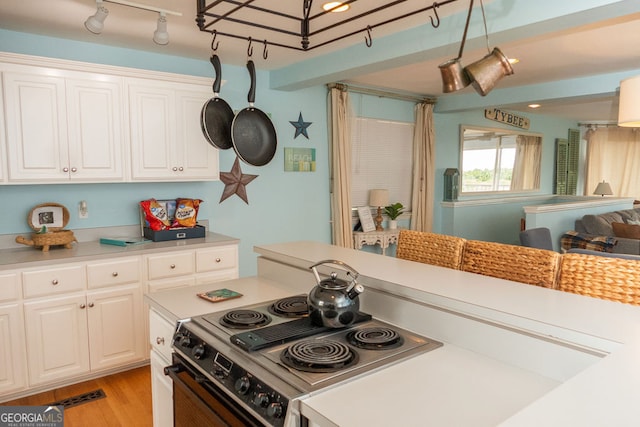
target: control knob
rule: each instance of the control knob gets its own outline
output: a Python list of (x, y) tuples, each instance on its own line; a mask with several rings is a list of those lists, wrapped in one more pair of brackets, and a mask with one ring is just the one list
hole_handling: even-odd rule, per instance
[(174, 338), (174, 345), (181, 345), (179, 346), (184, 347), (188, 348), (191, 347), (191, 338), (188, 332), (183, 332), (181, 333), (177, 333)]
[(283, 414), (283, 408), (281, 403), (275, 402), (269, 405), (267, 409), (267, 415), (270, 417), (278, 419), (278, 418), (282, 418)]
[(235, 381), (235, 389), (239, 394), (244, 395), (249, 391), (251, 384), (249, 378), (246, 376), (242, 376), (242, 377)]
[(263, 392), (258, 392), (254, 397), (253, 402), (256, 406), (260, 407), (265, 408), (269, 405), (269, 401), (270, 401), (268, 394)]
[(204, 344), (205, 343), (200, 343), (200, 344), (194, 347), (192, 351), (192, 353), (193, 357), (197, 360), (199, 360), (204, 356), (206, 352), (206, 348)]

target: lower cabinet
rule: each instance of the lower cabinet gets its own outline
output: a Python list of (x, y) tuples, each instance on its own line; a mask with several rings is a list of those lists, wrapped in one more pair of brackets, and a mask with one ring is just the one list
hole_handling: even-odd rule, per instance
[(89, 372), (101, 370), (145, 359), (145, 344), (139, 337), (144, 336), (142, 293), (139, 285), (135, 284), (116, 288), (38, 301), (29, 301), (24, 304), (30, 386), (34, 386)]
[(5, 305), (0, 305), (0, 395), (5, 393), (16, 392), (26, 388), (26, 369), (25, 358), (26, 360), (24, 337), (22, 333), (23, 329), (23, 316), (21, 304), (9, 304)]
[(154, 427), (173, 426), (173, 385), (170, 377), (164, 375), (164, 367), (171, 365), (171, 356), (172, 350), (171, 346), (174, 328), (173, 324), (155, 311), (152, 308), (149, 312), (149, 324), (151, 351), (150, 357), (151, 371), (153, 418), (153, 423)]

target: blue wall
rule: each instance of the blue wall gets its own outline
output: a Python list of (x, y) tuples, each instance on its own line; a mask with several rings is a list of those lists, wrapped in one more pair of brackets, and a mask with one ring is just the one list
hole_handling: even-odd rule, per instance
[[(240, 238), (240, 274), (245, 277), (256, 273), (254, 245), (297, 240), (312, 240), (330, 242), (329, 190), (326, 103), (326, 88), (321, 86), (290, 92), (268, 89), (268, 73), (258, 71), (256, 106), (270, 114), (278, 134), (278, 150), (272, 162), (263, 167), (254, 167), (241, 163), (243, 173), (260, 175), (247, 188), (249, 204), (234, 196), (219, 204), (224, 185), (220, 182), (49, 185), (0, 186), (0, 197), (8, 207), (0, 216), (0, 235), (29, 232), (26, 217), (31, 208), (39, 203), (56, 202), (65, 205), (72, 212), (68, 229), (138, 224), (137, 201), (149, 198), (197, 197), (203, 199), (199, 217), (210, 221), (212, 231)], [(10, 52), (194, 75), (214, 78), (208, 58), (198, 60), (15, 32), (0, 30), (0, 51)], [(446, 168), (459, 166), (459, 124), (466, 124), (496, 127), (501, 125), (484, 119), (483, 110), (463, 113), (435, 114), (436, 142), (435, 199), (434, 232), (442, 231), (444, 218), (440, 204), (443, 198), (443, 173)], [(556, 137), (566, 137), (568, 129), (577, 124), (531, 114), (531, 131), (544, 134), (542, 181), (540, 194), (551, 194), (553, 173), (553, 145)], [(352, 104), (356, 113), (362, 116), (404, 121), (414, 121), (414, 103), (353, 93)], [(228, 66), (223, 63), (223, 78), (227, 81), (220, 94), (235, 109), (245, 108), (249, 79), (245, 67)], [(316, 149), (317, 171), (312, 173), (283, 172), (283, 147), (307, 147)], [(300, 136), (294, 138), (295, 128), (288, 122), (297, 120), (300, 111), (305, 121), (313, 123), (308, 129), (309, 139)], [(220, 151), (220, 171), (229, 171), (236, 157), (232, 150)], [(461, 235), (472, 233), (480, 226), (471, 209), (465, 230), (460, 231)], [(90, 213), (86, 220), (77, 219), (77, 205), (80, 200), (87, 200)]]

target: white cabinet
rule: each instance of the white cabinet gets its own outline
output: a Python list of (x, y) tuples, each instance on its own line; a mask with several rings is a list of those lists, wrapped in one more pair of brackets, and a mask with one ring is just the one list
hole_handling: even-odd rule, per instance
[(210, 87), (198, 85), (134, 79), (126, 79), (129, 97), (131, 153), (131, 175), (133, 180), (171, 181), (180, 180), (219, 180), (218, 151), (208, 143), (202, 133), (200, 119), (202, 106), (210, 97)]
[(18, 273), (14, 272), (2, 272), (0, 276), (0, 395), (21, 390), (26, 387), (26, 375), (24, 331), (22, 305), (20, 301), (20, 285)]
[(115, 182), (124, 180), (123, 170), (122, 87), (121, 78), (87, 73), (67, 72), (46, 68), (12, 65), (4, 65), (3, 77), (5, 121), (7, 140), (8, 181), (13, 183), (28, 182)]
[(87, 373), (125, 365), (144, 360), (146, 356), (144, 310), (140, 277), (140, 257), (127, 257), (117, 259), (85, 263), (77, 263), (39, 269), (35, 268), (23, 272), (24, 310), (30, 385), (35, 386)]
[(151, 374), (152, 396), (153, 423), (154, 427), (171, 427), (173, 424), (173, 390), (171, 378), (164, 375), (164, 367), (171, 365), (171, 343), (174, 327), (169, 321), (153, 310), (150, 310), (149, 327), (150, 325), (150, 342), (152, 350), (150, 356)]

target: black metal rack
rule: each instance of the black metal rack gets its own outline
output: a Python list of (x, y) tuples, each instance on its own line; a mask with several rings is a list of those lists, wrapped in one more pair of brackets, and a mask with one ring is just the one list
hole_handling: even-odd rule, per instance
[[(437, 12), (437, 8), (459, 0), (444, 0), (425, 7), (423, 3), (413, 10), (405, 10), (396, 15), (392, 13), (394, 8), (411, 0), (399, 0), (383, 1), (368, 10), (341, 20), (330, 19), (341, 14), (331, 12), (333, 9), (312, 15), (313, 0), (301, 0), (302, 7), (301, 16), (295, 16), (288, 12), (276, 9), (282, 2), (271, 0), (267, 0), (272, 9), (257, 5), (258, 0), (197, 0), (197, 13), (196, 22), (200, 30), (214, 35), (214, 42), (217, 35), (247, 40), (251, 45), (252, 41), (264, 44), (266, 53), (266, 46), (269, 45), (303, 51), (312, 50), (360, 33), (364, 33), (367, 46), (372, 46), (371, 30), (427, 11), (433, 11), (433, 16), (429, 16), (432, 26), (436, 29), (441, 23)], [(295, 38), (300, 40), (300, 46), (285, 42), (269, 40), (265, 37), (261, 38), (238, 34), (235, 28), (251, 27), (263, 30), (263, 34), (271, 33), (275, 35), (282, 35), (286, 38)], [(360, 20), (364, 26), (359, 30), (341, 32), (338, 36), (331, 35), (330, 30), (339, 31), (343, 25)], [(310, 38), (324, 33), (327, 38), (312, 46)], [(345, 0), (341, 5), (354, 5), (359, 0)], [(249, 17), (259, 16), (263, 19), (256, 20)], [(368, 23), (369, 19), (375, 22)]]

